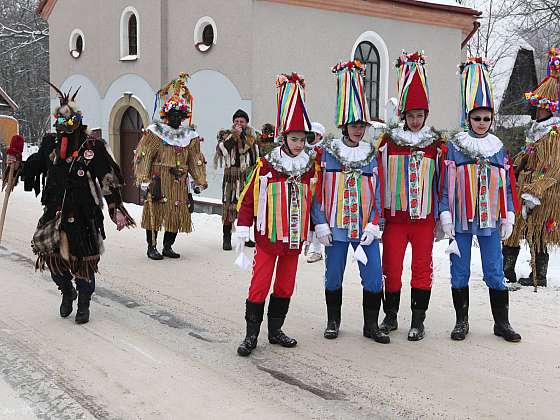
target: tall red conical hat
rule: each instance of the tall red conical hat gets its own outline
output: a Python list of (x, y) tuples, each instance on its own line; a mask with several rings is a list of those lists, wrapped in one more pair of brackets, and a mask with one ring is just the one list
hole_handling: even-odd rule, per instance
[(305, 104), (305, 91), (304, 93), (305, 84), (304, 80), (297, 72), (290, 75), (284, 74), (279, 75), (276, 82), (277, 88), (277, 109), (276, 136), (294, 131), (303, 131), (307, 132), (311, 131), (311, 122), (308, 115)]
[(399, 73), (398, 84), (399, 97), (398, 116), (403, 117), (406, 112), (411, 110), (418, 109), (429, 111), (429, 89), (424, 65), (425, 59), (422, 53), (416, 52), (412, 54), (408, 54), (403, 50), (401, 56), (397, 59), (396, 64)]

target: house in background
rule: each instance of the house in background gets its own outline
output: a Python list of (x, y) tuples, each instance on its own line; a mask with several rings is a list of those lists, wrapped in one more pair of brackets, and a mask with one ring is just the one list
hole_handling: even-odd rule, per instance
[(9, 145), (12, 135), (18, 133), (18, 121), (12, 116), (19, 108), (13, 99), (0, 87), (0, 175), (2, 172), (6, 156), (5, 156), (7, 148)]
[(528, 44), (523, 42), (509, 57), (505, 57), (494, 69), (496, 84), (496, 98), (497, 104), (496, 133), (504, 142), (511, 153), (516, 154), (525, 142), (525, 133), (530, 124), (535, 112), (527, 103), (524, 94), (534, 89), (538, 84), (537, 71), (533, 48)]
[[(322, 122), (332, 134), (339, 132), (334, 125), (336, 84), (330, 69), (336, 62), (357, 58), (367, 64), (366, 95), (373, 118), (387, 119), (387, 99), (397, 94), (394, 62), (402, 50), (424, 50), (427, 57), (431, 92), (430, 123), (442, 128), (452, 128), (458, 125), (460, 99), (456, 66), (464, 57), (462, 47), (477, 28), (478, 12), (449, 0), (181, 0), (41, 0), (37, 12), (50, 23), (50, 80), (64, 89), (82, 86), (78, 99), (87, 125), (101, 128), (101, 135), (108, 141), (127, 178), (126, 200), (138, 202), (138, 192), (132, 181), (132, 154), (142, 130), (151, 122), (154, 112), (155, 91), (183, 70), (191, 75), (189, 86), (195, 98), (193, 120), (204, 139), (203, 150), (210, 162), (215, 148), (217, 130), (230, 126), (232, 113), (240, 107), (251, 115), (251, 125), (257, 128), (275, 119), (275, 78), (278, 73), (296, 71), (304, 75), (307, 82), (307, 104), (312, 120)], [(209, 189), (203, 195), (217, 200), (221, 195), (221, 172), (208, 166)]]
[(0, 87), (0, 115), (11, 115), (18, 110), (18, 106), (12, 98)]

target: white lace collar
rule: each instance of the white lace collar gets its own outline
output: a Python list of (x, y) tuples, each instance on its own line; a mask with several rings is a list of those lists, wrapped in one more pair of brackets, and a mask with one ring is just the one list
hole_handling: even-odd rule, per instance
[(534, 122), (527, 133), (527, 137), (526, 142), (529, 143), (535, 143), (549, 133), (550, 129), (555, 125), (560, 125), (560, 117), (553, 117), (541, 122)]
[(166, 124), (156, 122), (146, 128), (160, 138), (165, 144), (173, 146), (184, 147), (188, 146), (192, 139), (199, 137), (199, 134), (194, 130), (188, 127), (182, 126), (177, 129), (175, 129)]
[(347, 146), (342, 139), (333, 139), (331, 143), (332, 147), (337, 153), (337, 158), (341, 158), (345, 161), (350, 162), (356, 162), (366, 160), (372, 152), (373, 145), (364, 141), (359, 142), (358, 146), (354, 147)]
[(399, 126), (392, 128), (389, 133), (394, 142), (398, 145), (412, 147), (424, 147), (428, 146), (438, 139), (439, 135), (430, 127), (425, 126), (419, 132), (413, 132), (409, 130), (405, 130), (404, 126)]
[(469, 155), (476, 157), (481, 157), (488, 158), (496, 154), (503, 148), (503, 144), (499, 138), (489, 132), (485, 137), (474, 137), (468, 132), (458, 132), (451, 140), (452, 143), (459, 147), (459, 148), (467, 151)]
[(311, 160), (310, 156), (305, 149), (297, 156), (293, 157), (284, 152), (280, 146), (270, 151), (266, 158), (266, 159), (276, 171), (289, 176), (301, 176), (310, 169)]

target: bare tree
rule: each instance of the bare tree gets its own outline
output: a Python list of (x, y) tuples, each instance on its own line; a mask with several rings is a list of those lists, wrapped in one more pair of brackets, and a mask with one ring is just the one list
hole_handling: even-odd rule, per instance
[(20, 107), (15, 116), (20, 122), (20, 131), (28, 142), (37, 143), (48, 129), (49, 113), (49, 94), (48, 85), (43, 81), (49, 79), (48, 24), (35, 13), (38, 0), (2, 0), (2, 7), (0, 11), (0, 65), (0, 84), (16, 102)]

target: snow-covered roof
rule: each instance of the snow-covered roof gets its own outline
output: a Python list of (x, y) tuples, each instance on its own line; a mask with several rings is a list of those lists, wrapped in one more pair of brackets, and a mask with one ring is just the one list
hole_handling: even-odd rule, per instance
[(11, 108), (14, 113), (19, 108), (18, 106), (8, 94), (0, 87), (0, 107), (7, 107)]
[(458, 3), (454, 0), (416, 0), (423, 3), (427, 3), (443, 5), (449, 6), (460, 7), (469, 8)]
[[(534, 51), (533, 47), (523, 39), (519, 37), (513, 46), (503, 46), (508, 49), (508, 53), (500, 58), (494, 65), (492, 71), (492, 75), (494, 87), (495, 107), (499, 109), (501, 102), (509, 83), (514, 68), (518, 53), (522, 49)], [(496, 42), (500, 42), (498, 39)]]

